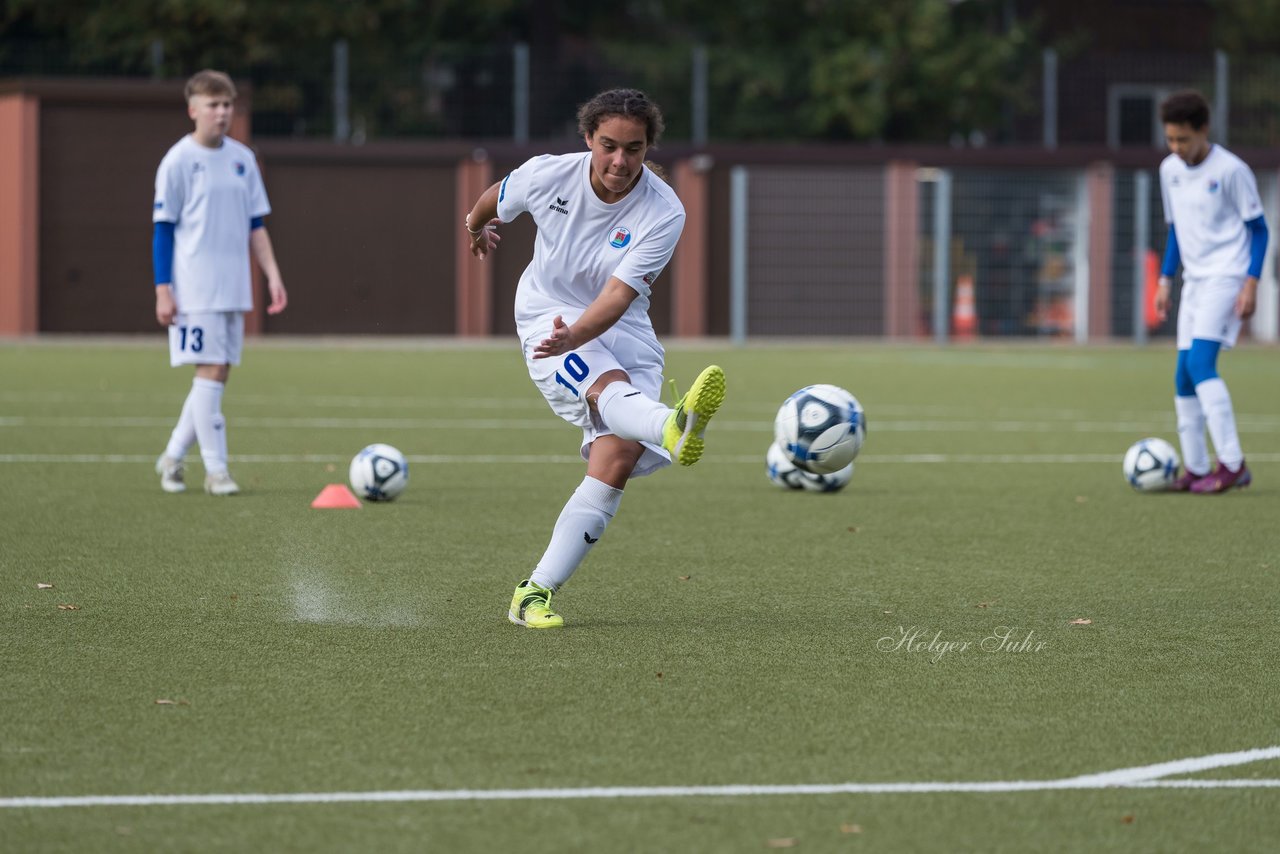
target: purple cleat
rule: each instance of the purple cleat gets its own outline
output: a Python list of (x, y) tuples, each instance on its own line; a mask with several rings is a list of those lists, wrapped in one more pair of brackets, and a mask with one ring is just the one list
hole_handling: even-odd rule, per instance
[(1195, 481), (1190, 487), (1191, 492), (1199, 494), (1208, 494), (1224, 492), (1234, 487), (1244, 488), (1251, 483), (1252, 477), (1244, 461), (1242, 460), (1239, 469), (1232, 471), (1219, 462), (1215, 469), (1208, 475)]
[(1169, 491), (1180, 492), (1189, 492), (1193, 483), (1206, 477), (1208, 474), (1199, 474), (1186, 470), (1175, 480), (1169, 486)]

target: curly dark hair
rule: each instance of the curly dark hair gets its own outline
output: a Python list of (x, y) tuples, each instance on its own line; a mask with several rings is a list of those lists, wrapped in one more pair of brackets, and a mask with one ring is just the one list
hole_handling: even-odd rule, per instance
[(603, 120), (615, 116), (639, 119), (645, 124), (647, 146), (654, 146), (665, 128), (660, 108), (643, 92), (637, 89), (619, 88), (601, 92), (580, 106), (577, 116), (580, 134), (592, 136)]
[(1185, 124), (1198, 131), (1205, 127), (1209, 122), (1210, 110), (1208, 102), (1197, 90), (1182, 90), (1171, 95), (1160, 104), (1161, 123), (1178, 125)]

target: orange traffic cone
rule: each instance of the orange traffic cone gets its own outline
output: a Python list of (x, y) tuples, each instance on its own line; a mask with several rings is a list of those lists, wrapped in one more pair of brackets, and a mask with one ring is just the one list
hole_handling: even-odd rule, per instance
[(330, 484), (323, 489), (313, 501), (310, 506), (314, 508), (329, 509), (361, 508), (362, 504), (354, 494), (345, 484)]
[(1144, 261), (1145, 286), (1144, 299), (1144, 318), (1146, 326), (1149, 331), (1155, 331), (1162, 323), (1156, 308), (1156, 298), (1158, 287), (1160, 259), (1154, 250), (1148, 249), (1145, 254)]
[(978, 321), (973, 276), (965, 274), (957, 277), (952, 322), (953, 334), (956, 338), (963, 339), (973, 338), (977, 332)]

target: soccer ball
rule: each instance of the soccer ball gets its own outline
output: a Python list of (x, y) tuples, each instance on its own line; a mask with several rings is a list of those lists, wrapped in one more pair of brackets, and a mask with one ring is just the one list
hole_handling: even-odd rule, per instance
[(831, 385), (820, 384), (805, 387), (795, 392), (784, 402), (775, 419), (775, 441), (788, 459), (799, 468), (815, 474), (832, 474), (840, 471), (850, 464), (857, 455), (865, 439), (866, 421), (862, 407), (854, 396), (844, 389)]
[(852, 463), (837, 472), (826, 474), (816, 474), (796, 467), (776, 443), (771, 443), (766, 456), (767, 474), (773, 483), (786, 489), (819, 492), (832, 492), (840, 490), (849, 483), (853, 475), (854, 467)]
[(361, 450), (351, 461), (349, 475), (350, 484), (357, 495), (369, 501), (389, 501), (401, 494), (407, 484), (409, 472), (407, 460), (399, 450), (387, 444), (372, 444)]
[(1159, 438), (1145, 438), (1133, 444), (1126, 452), (1123, 463), (1123, 471), (1125, 479), (1135, 490), (1147, 492), (1165, 490), (1178, 478), (1180, 466), (1180, 458), (1174, 447), (1168, 442)]

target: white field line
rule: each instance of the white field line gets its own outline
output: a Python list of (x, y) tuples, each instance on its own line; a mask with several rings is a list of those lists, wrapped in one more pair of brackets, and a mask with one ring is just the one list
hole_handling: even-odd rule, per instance
[[(1123, 454), (927, 454), (865, 454), (858, 457), (858, 464), (1094, 464), (1119, 464)], [(582, 464), (582, 458), (576, 454), (513, 454), (509, 455), (406, 455), (411, 464), (435, 465), (439, 464), (498, 465), (547, 464)], [(0, 454), (0, 464), (154, 464), (156, 454)], [(232, 454), (228, 462), (259, 464), (349, 464), (349, 457), (329, 454), (306, 454), (300, 455), (278, 454)], [(764, 455), (722, 455), (710, 454), (705, 458), (715, 463), (764, 465)], [(1249, 462), (1280, 462), (1280, 453), (1249, 452)]]
[[(1158, 434), (1172, 429), (1172, 417), (1165, 416), (1141, 420), (1106, 421), (1069, 419), (1031, 420), (956, 419), (870, 420), (870, 432), (1018, 433)], [(286, 417), (233, 416), (228, 422), (236, 429), (378, 429), (467, 431), (484, 430), (561, 430), (563, 422), (553, 417), (525, 418), (497, 417), (491, 418)], [(170, 429), (176, 419), (172, 416), (45, 416), (0, 415), (0, 427), (10, 428), (155, 429)], [(768, 434), (772, 432), (772, 420), (763, 417), (757, 420), (717, 420), (716, 430)], [(1240, 433), (1273, 433), (1280, 429), (1280, 418), (1245, 416), (1236, 421)]]
[(884, 783), (559, 788), (472, 790), (415, 790), (348, 792), (211, 794), (205, 795), (151, 795), (20, 797), (0, 798), (0, 808), (46, 808), (122, 806), (231, 805), (404, 802), (615, 799), (677, 797), (730, 797), (780, 795), (979, 793), (999, 793), (1116, 788), (1280, 788), (1280, 780), (1160, 780), (1163, 777), (1280, 758), (1280, 746), (1212, 755), (1057, 780), (1023, 781)]
[[(366, 412), (425, 409), (435, 412), (495, 409), (507, 413), (516, 410), (546, 411), (547, 405), (542, 399), (532, 396), (485, 398), (471, 397), (319, 395), (270, 395), (235, 392), (234, 402), (237, 407), (265, 407), (276, 411), (285, 406), (316, 409), (356, 409)], [(973, 420), (982, 417), (1065, 420), (1086, 420), (1096, 418), (1098, 411), (1073, 408), (973, 406), (878, 402), (869, 409), (873, 417), (953, 418)], [(136, 408), (146, 405), (173, 406), (176, 392), (72, 392), (45, 390), (17, 392), (0, 391), (0, 404), (50, 403), (83, 406), (87, 404), (128, 404)], [(758, 402), (732, 404), (734, 414), (757, 415), (771, 419), (776, 412), (778, 404)], [(1127, 420), (1167, 420), (1172, 417), (1172, 410), (1114, 411), (1110, 415)], [(1237, 413), (1237, 418), (1257, 417), (1280, 423), (1280, 416)]]

